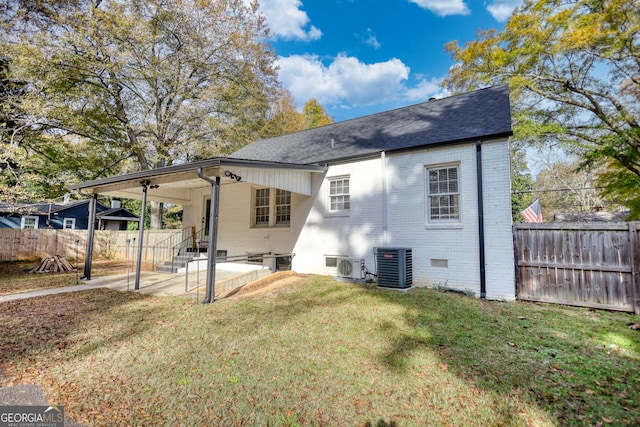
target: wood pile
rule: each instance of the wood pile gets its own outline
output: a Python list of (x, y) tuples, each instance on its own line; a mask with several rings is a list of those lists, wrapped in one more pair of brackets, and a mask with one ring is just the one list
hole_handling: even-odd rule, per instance
[(59, 256), (54, 256), (45, 258), (35, 267), (29, 273), (60, 273), (71, 272), (77, 269), (63, 257)]

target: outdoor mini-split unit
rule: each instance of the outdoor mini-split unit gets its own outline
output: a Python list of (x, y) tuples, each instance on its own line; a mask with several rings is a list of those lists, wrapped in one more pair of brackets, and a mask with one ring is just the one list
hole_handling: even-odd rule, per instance
[(412, 252), (410, 248), (374, 248), (374, 253), (377, 269), (378, 286), (383, 287), (404, 289), (412, 286)]
[(349, 258), (345, 258), (341, 257), (337, 259), (337, 269), (338, 277), (346, 279), (361, 280), (365, 279), (364, 264), (364, 259)]

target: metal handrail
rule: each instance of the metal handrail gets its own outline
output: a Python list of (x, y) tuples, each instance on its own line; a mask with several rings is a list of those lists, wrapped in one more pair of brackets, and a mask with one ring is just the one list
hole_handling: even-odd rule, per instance
[(205, 229), (201, 229), (194, 234), (190, 234), (190, 235), (179, 242), (172, 248), (171, 261), (171, 267), (173, 272), (175, 262), (176, 254), (179, 256), (182, 250), (191, 247), (193, 248), (194, 238), (195, 240), (196, 252), (199, 256), (200, 252), (200, 248), (202, 248), (202, 242), (205, 241), (204, 236)]
[(159, 265), (171, 259), (171, 264), (172, 270), (175, 266), (175, 256), (181, 254), (182, 250), (191, 247), (194, 239), (200, 241), (204, 239), (204, 228), (194, 233), (193, 232), (194, 227), (184, 227), (179, 232), (175, 233), (152, 247), (152, 265), (154, 269)]
[[(191, 227), (183, 227), (180, 231), (173, 233), (168, 237), (159, 242), (152, 246), (152, 266), (155, 270), (155, 267), (169, 258), (168, 252), (172, 252), (172, 250), (175, 245), (175, 241), (177, 238), (184, 239), (185, 234), (189, 233), (190, 236)], [(161, 253), (157, 256), (158, 251)], [(156, 263), (156, 258), (158, 260)]]

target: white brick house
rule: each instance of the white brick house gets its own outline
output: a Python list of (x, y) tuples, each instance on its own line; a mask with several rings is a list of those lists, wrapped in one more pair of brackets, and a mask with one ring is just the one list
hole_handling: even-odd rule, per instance
[(138, 198), (141, 178), (152, 188), (156, 181), (160, 188), (146, 190), (150, 199), (184, 204), (183, 224), (201, 228), (207, 225), (208, 200), (214, 195), (208, 183), (194, 175), (196, 167), (208, 177), (219, 181), (219, 211), (216, 250), (230, 256), (265, 253), (283, 254), (294, 253), (292, 268), (301, 273), (336, 274), (336, 260), (341, 257), (362, 259), (370, 273), (375, 273), (374, 247), (399, 247), (412, 249), (413, 286), (441, 286), (492, 299), (515, 300), (514, 258), (511, 219), (509, 139), (512, 133), (508, 89), (505, 85), (485, 89), (252, 143), (226, 158), (206, 161), (79, 184), (70, 188), (114, 196)]

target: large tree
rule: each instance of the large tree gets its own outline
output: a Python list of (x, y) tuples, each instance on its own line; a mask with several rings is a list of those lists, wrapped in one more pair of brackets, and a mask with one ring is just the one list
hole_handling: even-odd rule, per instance
[[(109, 154), (103, 163), (105, 167), (94, 168), (94, 178), (120, 171), (142, 170), (229, 152), (257, 137), (265, 120), (271, 95), (277, 86), (274, 54), (265, 41), (269, 33), (257, 11), (257, 3), (248, 8), (243, 0), (132, 0), (125, 2), (114, 0), (62, 0), (47, 2), (18, 0), (7, 3), (1, 11), (4, 23), (2, 49), (9, 59), (11, 77), (28, 83), (21, 105), (28, 104), (30, 127), (72, 143), (83, 142), (87, 149)], [(152, 227), (158, 227), (161, 216), (156, 213)]]
[[(509, 83), (512, 93), (515, 138), (535, 143), (562, 144), (571, 151), (580, 155), (584, 164), (606, 164), (629, 175), (627, 182), (640, 183), (640, 135), (638, 94), (640, 90), (640, 0), (525, 0), (521, 8), (515, 10), (502, 31), (489, 30), (479, 32), (476, 40), (461, 46), (456, 42), (448, 43), (447, 48), (456, 62), (444, 84), (454, 92), (500, 83)], [(628, 204), (640, 203), (638, 196), (623, 200)]]
[(556, 159), (547, 163), (546, 167), (538, 173), (534, 187), (534, 193), (540, 200), (545, 217), (550, 219), (559, 213), (578, 214), (593, 212), (605, 208), (605, 204), (611, 211), (611, 206), (603, 200), (598, 193), (597, 179), (594, 174), (579, 167), (580, 160), (567, 159), (561, 162)]
[(334, 119), (328, 114), (323, 106), (315, 99), (310, 99), (304, 104), (302, 112), (298, 112), (292, 95), (286, 88), (282, 88), (279, 92), (277, 97), (271, 106), (269, 118), (262, 130), (262, 137), (267, 138), (295, 132), (334, 123)]

